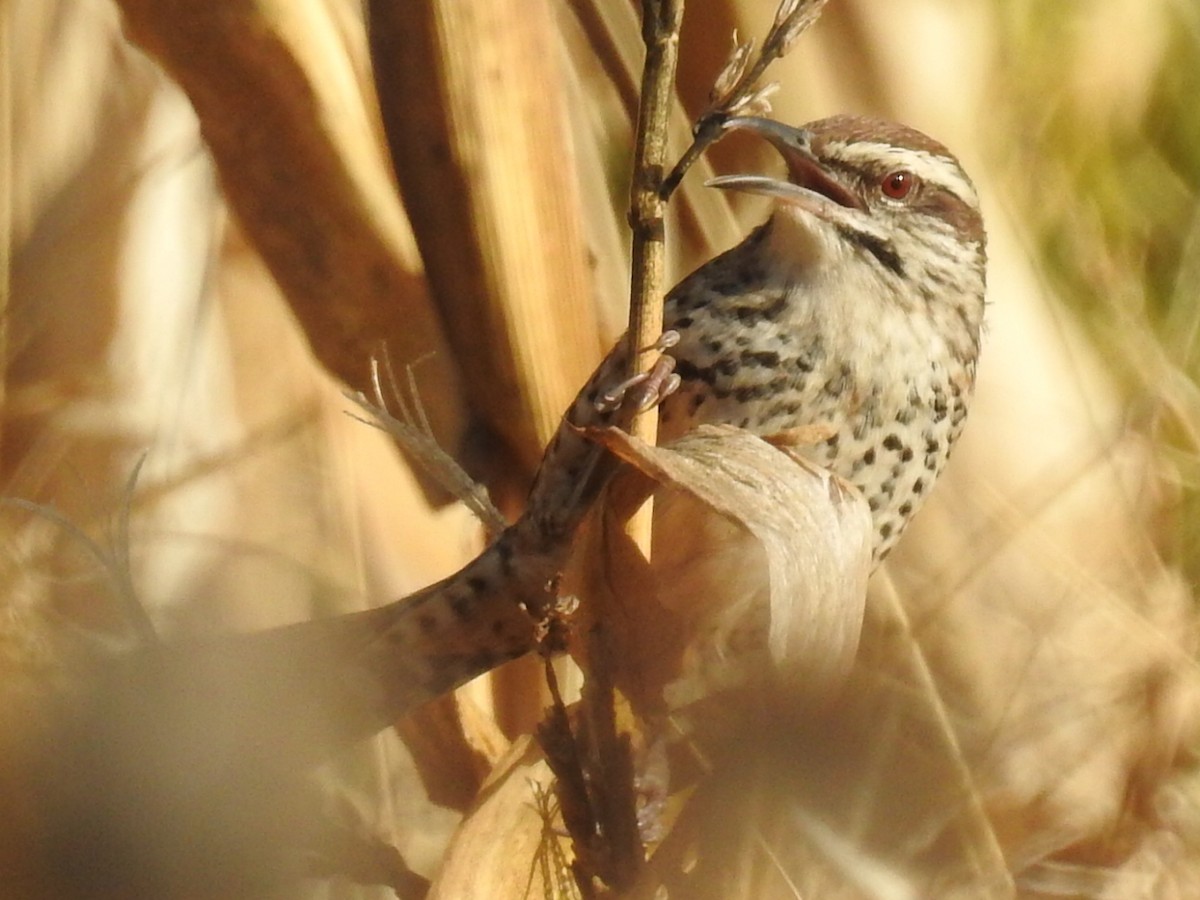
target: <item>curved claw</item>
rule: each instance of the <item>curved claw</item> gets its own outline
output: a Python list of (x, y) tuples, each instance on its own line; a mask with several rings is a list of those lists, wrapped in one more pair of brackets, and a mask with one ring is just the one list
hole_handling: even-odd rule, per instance
[(661, 352), (676, 346), (680, 341), (681, 337), (679, 331), (672, 329), (665, 330), (647, 349)]
[(674, 368), (675, 360), (670, 357), (662, 357), (662, 361), (670, 361), (670, 367), (666, 372), (657, 375), (653, 369), (645, 381), (639, 384), (632, 393), (630, 399), (637, 413), (642, 413), (659, 404), (678, 389), (682, 380), (680, 375), (670, 370)]
[[(678, 389), (682, 379), (673, 371), (677, 362), (671, 356), (663, 356), (658, 358), (649, 371), (637, 374), (601, 394), (596, 401), (596, 408), (602, 412), (611, 412), (626, 406), (640, 413), (652, 408)], [(678, 342), (678, 333), (666, 331), (660, 341), (668, 335), (675, 335), (668, 347)]]

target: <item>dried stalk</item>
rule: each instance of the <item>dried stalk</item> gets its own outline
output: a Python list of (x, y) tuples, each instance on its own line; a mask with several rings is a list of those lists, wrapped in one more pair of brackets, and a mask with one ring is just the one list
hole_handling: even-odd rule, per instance
[(371, 50), (383, 121), (397, 177), (435, 299), (462, 372), (471, 405), (525, 470), (517, 479), (503, 464), (490, 474), (515, 486), (534, 470), (565, 409), (590, 373), (602, 346), (594, 308), (584, 218), (566, 112), (568, 99), (556, 44), (553, 5), (547, 0), (493, 0), (486, 2), (372, 0), (368, 2)]
[[(683, 6), (682, 0), (644, 0), (642, 33), (646, 49), (631, 190), (630, 223), (632, 231), (632, 272), (629, 338), (636, 352), (632, 356), (632, 374), (648, 370), (658, 353), (648, 350), (661, 334), (665, 268), (664, 198), (660, 189), (665, 162), (667, 129), (673, 93)], [(654, 443), (657, 429), (657, 414), (638, 416), (630, 431), (649, 443)]]
[(213, 4), (203, 0), (119, 0), (127, 35), (160, 62), (186, 92), (197, 114), (205, 142), (220, 172), (223, 190), (245, 231), (286, 296), (318, 359), (328, 370), (357, 390), (367, 384), (367, 362), (383, 340), (397, 359), (430, 357), (422, 369), (422, 387), (434, 432), (443, 446), (456, 446), (467, 423), (456, 369), (412, 246), (412, 236), (377, 143), (369, 104), (357, 87), (347, 50), (328, 38), (337, 32), (324, 5), (265, 0)]
[[(632, 885), (645, 861), (637, 829), (630, 744), (617, 725), (609, 636), (599, 624), (587, 636), (589, 662), (581, 711), (583, 726), (578, 734), (572, 733), (560, 701), (540, 737), (550, 759), (555, 759), (552, 746), (571, 747), (571, 760), (558, 759), (559, 796), (564, 811), (587, 809), (588, 823), (576, 821), (570, 829), (576, 846), (576, 878), (584, 895), (591, 891), (593, 877), (619, 890)], [(631, 305), (627, 338), (631, 345), (629, 376), (650, 370), (658, 354), (652, 347), (661, 335), (665, 271), (665, 200), (660, 192), (683, 13), (683, 0), (643, 0), (642, 35), (646, 50), (639, 106), (629, 216), (632, 233)], [(649, 557), (652, 510), (648, 502), (628, 523), (628, 533)], [(630, 431), (651, 445), (657, 440), (657, 412), (635, 416)], [(584, 797), (580, 785), (588, 786)]]
[[(473, 479), (439, 444), (433, 434), (420, 399), (411, 367), (408, 371), (407, 392), (411, 398), (407, 401), (388, 359), (384, 359), (382, 374), (379, 360), (373, 359), (371, 365), (372, 395), (370, 399), (361, 392), (347, 392), (345, 396), (366, 413), (367, 418), (348, 412), (352, 418), (389, 433), (412, 462), (471, 511), (484, 527), (489, 540), (494, 540), (509, 524), (493, 503), (484, 486)], [(399, 418), (391, 413), (384, 387), (384, 374), (388, 390), (399, 408)]]
[[(612, 3), (607, 0), (571, 0), (570, 6), (598, 61), (611, 83), (631, 122), (636, 119), (639, 106), (638, 87), (645, 56), (635, 52), (640, 46), (640, 23), (637, 8), (632, 4)], [(672, 238), (686, 257), (706, 258), (721, 249), (732, 245), (742, 236), (725, 192), (708, 190), (701, 183), (714, 174), (703, 156), (695, 163), (700, 167), (701, 176), (694, 185), (685, 185), (678, 197), (672, 197), (676, 205), (671, 218), (684, 225)], [(674, 146), (686, 146), (692, 138), (692, 123), (680, 102), (672, 105), (671, 119), (668, 128), (668, 141)]]
[[(617, 724), (616, 651), (605, 610), (596, 610), (597, 617), (584, 637), (587, 647), (587, 676), (580, 711), (580, 727), (573, 733), (560, 700), (539, 736), (558, 777), (558, 794), (571, 832), (576, 847), (576, 875), (583, 893), (589, 892), (596, 877), (617, 890), (630, 888), (646, 864), (637, 825), (633, 762), (629, 734)], [(631, 343), (631, 376), (648, 370), (657, 352), (655, 345), (661, 335), (665, 272), (665, 207), (673, 186), (662, 179), (683, 9), (683, 0), (643, 0), (642, 36), (646, 51), (639, 106), (629, 219), (632, 232), (632, 281), (628, 339)], [(757, 60), (751, 66), (751, 45), (739, 43), (714, 88), (713, 105), (697, 127), (693, 147), (672, 173), (676, 185), (683, 172), (721, 132), (729, 115), (763, 109), (772, 87), (755, 87), (769, 63), (783, 54), (819, 13), (825, 0), (784, 0)], [(651, 544), (652, 508), (648, 501), (628, 522), (625, 531), (648, 559)], [(650, 446), (656, 441), (657, 414), (635, 417), (630, 432)]]

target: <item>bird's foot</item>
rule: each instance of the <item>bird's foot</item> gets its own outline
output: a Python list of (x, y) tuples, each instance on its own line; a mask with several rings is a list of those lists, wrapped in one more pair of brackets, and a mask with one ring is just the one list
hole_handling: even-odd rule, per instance
[[(595, 402), (596, 409), (603, 413), (610, 413), (622, 408), (631, 409), (637, 413), (643, 412), (659, 404), (678, 389), (682, 380), (674, 370), (677, 361), (671, 356), (661, 355), (648, 371), (639, 373), (602, 392)], [(677, 331), (667, 330), (646, 350), (663, 351), (676, 345), (680, 339)]]

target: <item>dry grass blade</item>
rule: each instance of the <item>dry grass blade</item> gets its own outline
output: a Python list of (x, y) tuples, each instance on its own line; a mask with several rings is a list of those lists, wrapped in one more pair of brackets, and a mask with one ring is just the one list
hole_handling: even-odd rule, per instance
[(130, 521), (133, 509), (133, 499), (138, 480), (147, 456), (143, 453), (135, 464), (125, 484), (112, 534), (107, 547), (87, 534), (81, 526), (51, 506), (17, 498), (0, 498), (0, 505), (6, 505), (26, 510), (58, 526), (102, 567), (110, 582), (125, 618), (125, 623), (143, 645), (155, 645), (159, 639), (156, 629), (134, 586), (130, 556)]

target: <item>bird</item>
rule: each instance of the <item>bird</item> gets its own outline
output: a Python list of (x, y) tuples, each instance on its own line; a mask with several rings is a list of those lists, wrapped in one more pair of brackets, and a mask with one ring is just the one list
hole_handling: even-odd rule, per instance
[(837, 114), (796, 128), (764, 117), (730, 117), (725, 128), (761, 136), (776, 150), (787, 168), (784, 177), (737, 173), (709, 180), (712, 187), (769, 197), (771, 214), (738, 245), (699, 267), (668, 293), (664, 309), (665, 356), (650, 374), (623, 379), (631, 349), (622, 338), (579, 393), (545, 452), (522, 519), (462, 572), (419, 594), (398, 627), (426, 646), (420, 658), (438, 657), (420, 691), (441, 692), (529, 649), (532, 630), (519, 611), (543, 610), (553, 603), (554, 577), (575, 526), (615, 469), (615, 462), (580, 432), (582, 428), (612, 426), (643, 406), (659, 403), (660, 438), (667, 441), (703, 424), (733, 425), (767, 438), (799, 432), (824, 435), (820, 441), (793, 449), (858, 488), (870, 508), (873, 528), (872, 559), (876, 565), (886, 557), (934, 485), (964, 425), (973, 391), (983, 331), (986, 285), (986, 237), (977, 190), (954, 155), (943, 144), (908, 126), (872, 117)]

